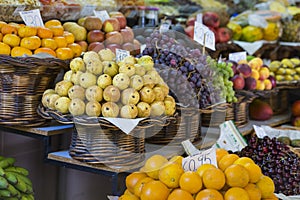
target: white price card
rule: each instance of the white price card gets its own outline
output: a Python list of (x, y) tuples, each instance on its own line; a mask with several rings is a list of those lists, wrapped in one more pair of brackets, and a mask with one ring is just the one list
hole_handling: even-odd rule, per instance
[(126, 57), (130, 56), (130, 52), (126, 50), (120, 49), (116, 49), (116, 61), (119, 62), (121, 61)]
[(197, 14), (196, 19), (197, 22), (203, 24), (203, 19), (202, 21), (203, 17), (203, 15), (204, 14), (201, 13)]
[(105, 10), (98, 11), (94, 10), (94, 15), (99, 18), (100, 18), (103, 23), (105, 20), (110, 18), (110, 17), (107, 11)]
[(164, 33), (168, 31), (170, 27), (170, 23), (166, 22), (161, 24), (159, 29), (160, 33)]
[(216, 148), (214, 147), (211, 148), (204, 151), (201, 151), (197, 154), (193, 156), (190, 156), (183, 158), (182, 162), (182, 166), (185, 171), (195, 171), (199, 168), (198, 167), (204, 164), (212, 164), (216, 166), (217, 168), (216, 152)]
[(239, 52), (231, 53), (229, 54), (228, 59), (233, 61), (238, 62), (242, 60), (246, 60), (247, 59), (247, 55), (246, 51), (242, 51), (244, 52)]
[(201, 23), (200, 23), (196, 21), (195, 23), (194, 30), (194, 40), (204, 46), (210, 49), (215, 51), (215, 36), (213, 32), (206, 26)]
[(12, 15), (14, 16), (18, 16), (20, 13), (20, 12), (25, 10), (26, 6), (27, 5), (21, 5), (17, 6), (17, 7), (14, 11)]
[(190, 156), (192, 156), (197, 154), (201, 151), (195, 147), (191, 142), (189, 139), (187, 140), (181, 142), (181, 143), (186, 153)]
[(19, 12), (24, 22), (27, 26), (44, 27), (43, 21), (41, 16), (40, 11), (39, 9), (33, 9), (35, 10), (23, 11)]
[(143, 52), (147, 46), (145, 45), (147, 44), (144, 44), (140, 45), (140, 53), (144, 53)]
[(81, 12), (81, 16), (88, 16), (92, 14), (90, 13), (93, 13), (96, 8), (96, 6), (94, 5), (85, 5), (84, 7), (83, 5)]

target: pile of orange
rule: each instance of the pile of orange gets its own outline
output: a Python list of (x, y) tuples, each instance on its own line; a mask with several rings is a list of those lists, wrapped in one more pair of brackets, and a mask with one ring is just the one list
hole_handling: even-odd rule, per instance
[(275, 187), (271, 178), (262, 174), (260, 167), (254, 163), (253, 159), (246, 157), (240, 157), (235, 154), (229, 154), (225, 149), (217, 149), (217, 161), (218, 167), (211, 164), (203, 164), (195, 171), (185, 171), (182, 167), (182, 156), (177, 156), (168, 160), (164, 156), (158, 155), (154, 155), (147, 159), (143, 167), (138, 171), (129, 174), (126, 178), (126, 191), (120, 196), (119, 200), (207, 200), (274, 200), (278, 199), (274, 194)]
[(0, 54), (5, 55), (9, 55), (13, 57), (28, 55), (29, 56), (39, 53), (46, 53), (63, 60), (67, 60), (81, 55), (82, 49), (80, 45), (74, 42), (74, 36), (72, 33), (65, 31), (60, 21), (58, 20), (50, 20), (46, 22), (44, 27), (39, 27), (27, 26), (24, 24), (12, 23), (7, 23), (3, 21), (0, 21)]

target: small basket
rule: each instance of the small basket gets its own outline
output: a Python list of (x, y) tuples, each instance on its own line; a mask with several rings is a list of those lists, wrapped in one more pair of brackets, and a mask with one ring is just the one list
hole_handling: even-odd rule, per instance
[(201, 115), (199, 109), (177, 107), (177, 113), (171, 118), (169, 118), (167, 125), (161, 128), (160, 130), (156, 131), (149, 129), (146, 132), (146, 143), (166, 145), (167, 144), (171, 146), (177, 146), (175, 147), (181, 146), (181, 142), (188, 139), (192, 142), (198, 142), (201, 138)]
[(54, 83), (55, 79), (62, 69), (68, 69), (68, 63), (59, 59), (51, 58), (23, 57), (13, 57), (2, 55), (0, 55), (0, 124), (7, 125), (17, 125), (36, 126), (44, 123), (45, 119), (41, 118), (36, 111), (40, 103), (43, 92), (47, 89)]
[(201, 110), (201, 122), (202, 126), (207, 127), (217, 127), (226, 120), (227, 109), (228, 105), (227, 103), (219, 103), (221, 104), (216, 104), (209, 107)]

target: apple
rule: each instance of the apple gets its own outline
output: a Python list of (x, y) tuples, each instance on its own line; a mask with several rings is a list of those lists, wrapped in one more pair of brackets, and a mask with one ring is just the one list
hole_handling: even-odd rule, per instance
[(194, 37), (194, 26), (187, 26), (184, 30), (186, 34), (187, 35), (191, 38), (193, 39)]
[(102, 22), (101, 19), (95, 16), (87, 16), (83, 22), (83, 27), (85, 27), (88, 31), (93, 30), (101, 30), (102, 26)]
[(105, 38), (105, 34), (100, 30), (93, 30), (89, 31), (87, 35), (87, 39), (88, 43), (97, 42), (103, 42)]
[(275, 88), (276, 86), (276, 81), (275, 77), (270, 75), (268, 78), (271, 82), (272, 84), (272, 88)]
[(234, 76), (231, 80), (233, 83), (233, 88), (237, 90), (243, 89), (245, 85), (245, 81), (243, 77), (242, 76), (237, 74), (237, 75)]
[(115, 18), (109, 18), (105, 20), (103, 24), (102, 29), (105, 33), (107, 33), (115, 31), (120, 31), (120, 26), (119, 21)]
[(105, 45), (111, 44), (115, 44), (122, 45), (123, 43), (123, 38), (121, 33), (117, 31), (111, 31), (113, 32), (109, 32), (105, 34), (105, 38), (106, 38), (104, 42), (105, 42)]
[(117, 44), (110, 44), (106, 45), (106, 48), (111, 50), (112, 52), (116, 54), (116, 49), (121, 49), (121, 45)]
[(127, 42), (128, 43), (124, 43), (121, 48), (124, 50), (126, 50), (130, 52), (135, 51), (135, 48), (133, 43)]
[(242, 64), (238, 64), (237, 69), (237, 70), (241, 75), (242, 73), (242, 76), (246, 78), (251, 76), (252, 72), (252, 70), (248, 64), (244, 63)]
[(227, 42), (231, 39), (231, 32), (228, 28), (224, 27), (220, 27), (222, 28), (218, 28), (217, 31), (218, 38), (218, 42), (222, 43)]
[(86, 52), (88, 49), (88, 43), (85, 41), (77, 41), (76, 43), (80, 45), (82, 49), (82, 52)]
[(103, 43), (101, 42), (93, 42), (89, 44), (88, 47), (88, 51), (93, 51), (98, 52), (103, 49), (105, 49), (105, 47)]
[(125, 29), (121, 29), (120, 32), (123, 38), (123, 41), (124, 43), (129, 42), (133, 42), (134, 36), (134, 34), (131, 28), (123, 28)]
[(189, 26), (194, 26), (195, 25), (196, 17), (192, 16), (194, 17), (189, 17), (186, 22), (186, 25)]
[(268, 78), (270, 74), (269, 68), (267, 67), (262, 66), (259, 71), (259, 75), (260, 75), (259, 79), (262, 80), (264, 80)]
[(257, 82), (255, 78), (251, 77), (247, 77), (246, 79), (245, 77), (245, 89), (250, 90), (255, 90), (256, 88)]
[(206, 11), (208, 12), (204, 12), (202, 18), (204, 26), (205, 25), (209, 27), (211, 27), (215, 28), (219, 27), (220, 23), (220, 18), (218, 14), (214, 12), (210, 11)]
[(293, 102), (291, 110), (292, 110), (292, 115), (296, 117), (300, 116), (300, 100), (297, 100)]
[(127, 22), (126, 18), (124, 14), (118, 11), (112, 11), (109, 13), (110, 17), (115, 18), (119, 21), (120, 27), (122, 29), (126, 27), (127, 26)]

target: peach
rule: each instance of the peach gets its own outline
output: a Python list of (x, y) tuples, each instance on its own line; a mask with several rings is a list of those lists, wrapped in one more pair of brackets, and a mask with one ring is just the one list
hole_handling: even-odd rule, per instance
[(268, 79), (264, 79), (266, 80), (263, 80), (265, 86), (265, 90), (271, 90), (272, 88), (272, 84), (270, 80)]
[(248, 63), (251, 68), (254, 69), (259, 70), (263, 64), (263, 60), (261, 58), (257, 57), (255, 58), (254, 58), (250, 61), (248, 62), (250, 63)]
[(256, 89), (257, 90), (264, 90), (265, 88), (265, 86), (264, 81), (260, 80), (257, 80)]
[(259, 79), (262, 80), (264, 80), (268, 78), (270, 74), (270, 72), (268, 68), (266, 67), (262, 67), (259, 71), (259, 75), (260, 75)]
[(246, 78), (246, 77), (250, 77), (252, 72), (252, 70), (249, 65), (244, 63), (245, 64), (238, 64), (237, 69), (238, 72), (242, 74), (242, 76)]
[(255, 69), (252, 68), (251, 77), (255, 79), (256, 80), (258, 80), (260, 76), (259, 71)]

